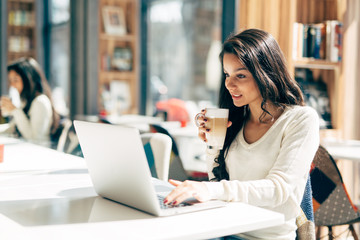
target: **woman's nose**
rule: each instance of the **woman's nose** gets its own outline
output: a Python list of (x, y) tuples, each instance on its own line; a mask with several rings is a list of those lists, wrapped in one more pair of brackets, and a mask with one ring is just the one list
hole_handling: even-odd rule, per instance
[(233, 89), (237, 86), (234, 84), (234, 82), (233, 78), (229, 77), (226, 79), (225, 85), (227, 89)]

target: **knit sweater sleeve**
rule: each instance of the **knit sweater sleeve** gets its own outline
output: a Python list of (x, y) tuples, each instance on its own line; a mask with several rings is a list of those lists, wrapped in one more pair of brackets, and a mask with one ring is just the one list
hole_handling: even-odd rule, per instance
[[(213, 199), (220, 199), (228, 201), (238, 201), (247, 203), (258, 206), (268, 206), (275, 207), (280, 205), (291, 199), (294, 204), (300, 204), (306, 180), (309, 173), (311, 163), (314, 157), (319, 144), (319, 121), (317, 113), (312, 109), (305, 107), (304, 110), (294, 116), (289, 120), (287, 125), (282, 133), (281, 147), (278, 155), (271, 169), (263, 179), (245, 181), (233, 180), (229, 181), (223, 180), (219, 182), (206, 182), (207, 186)], [(262, 155), (266, 158), (266, 152)]]

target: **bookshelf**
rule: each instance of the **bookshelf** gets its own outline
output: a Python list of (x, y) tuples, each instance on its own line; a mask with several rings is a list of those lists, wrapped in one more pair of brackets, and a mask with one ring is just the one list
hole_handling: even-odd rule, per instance
[[(336, 0), (326, 0), (320, 1), (308, 0), (298, 1), (296, 3), (296, 13), (293, 25), (293, 35), (295, 31), (294, 26), (301, 24), (309, 27), (309, 39), (304, 39), (304, 41), (311, 42), (311, 38), (316, 39), (315, 48), (318, 47), (320, 52), (316, 58), (308, 51), (308, 58), (297, 57), (293, 55), (293, 66), (295, 69), (299, 68), (311, 70), (315, 81), (323, 81), (326, 85), (330, 106), (332, 128), (328, 129), (321, 129), (321, 138), (332, 137), (342, 137), (342, 131), (344, 124), (342, 117), (343, 115), (342, 108), (344, 99), (343, 98), (344, 85), (342, 77), (342, 56), (343, 20), (341, 14), (341, 2)], [(310, 32), (315, 28), (318, 32), (318, 36), (310, 36)], [(293, 39), (293, 47), (296, 47), (296, 39)], [(307, 46), (309, 50), (312, 46)]]
[(8, 40), (8, 55), (7, 59), (9, 63), (10, 62), (18, 58), (23, 57), (31, 57), (36, 58), (36, 23), (35, 19), (36, 5), (36, 0), (8, 0), (8, 28), (7, 32)]
[(317, 60), (306, 58), (298, 58), (300, 59), (295, 59), (293, 63), (295, 68), (301, 68), (316, 69), (331, 70), (335, 70), (340, 68), (341, 66), (341, 62), (331, 62), (324, 60)]
[(101, 0), (99, 3), (99, 47), (98, 53), (99, 59), (98, 65), (99, 79), (99, 106), (100, 114), (112, 115), (129, 114), (138, 114), (139, 70), (138, 58), (139, 52), (139, 46), (138, 42), (139, 30), (139, 13), (138, 15), (139, 4), (137, 0)]
[[(321, 138), (328, 137), (343, 137), (344, 119), (343, 120), (344, 96), (343, 61), (335, 61), (323, 56), (319, 59), (321, 57), (304, 57), (299, 54), (295, 57), (294, 51), (296, 48), (296, 33), (294, 37), (295, 28), (296, 23), (303, 25), (318, 25), (330, 20), (334, 21), (343, 22), (346, 6), (343, 1), (335, 0), (297, 0), (293, 1), (283, 0), (244, 0), (239, 4), (240, 12), (238, 20), (239, 30), (250, 28), (258, 28), (263, 29), (271, 33), (278, 42), (286, 58), (291, 72), (295, 75), (298, 69), (306, 69), (312, 72), (314, 81), (322, 81), (326, 86), (331, 116), (331, 129), (321, 129)], [(342, 59), (347, 58), (343, 54)]]

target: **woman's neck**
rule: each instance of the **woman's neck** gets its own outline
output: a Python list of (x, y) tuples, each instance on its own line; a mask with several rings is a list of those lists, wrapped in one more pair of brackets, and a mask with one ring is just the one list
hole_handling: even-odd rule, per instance
[(265, 104), (265, 108), (268, 113), (264, 112), (265, 111), (261, 108), (261, 104), (253, 105), (249, 105), (250, 112), (250, 116), (248, 120), (249, 121), (255, 124), (271, 124), (277, 120), (280, 117), (284, 110), (282, 107), (275, 106), (273, 103), (268, 102)]

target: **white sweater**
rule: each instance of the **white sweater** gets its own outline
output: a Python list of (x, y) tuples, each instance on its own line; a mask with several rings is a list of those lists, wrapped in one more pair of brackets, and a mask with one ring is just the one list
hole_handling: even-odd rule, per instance
[[(226, 165), (230, 180), (229, 181), (223, 180), (219, 182), (206, 182), (208, 188), (213, 199), (219, 199), (229, 201), (238, 201), (261, 207), (285, 214), (285, 223), (281, 226), (260, 230), (239, 235), (247, 239), (285, 239), (295, 239), (296, 223), (296, 218), (299, 214), (300, 206), (309, 172), (311, 163), (319, 146), (319, 117), (315, 110), (309, 107), (294, 106), (286, 108), (284, 112), (264, 135), (256, 142), (249, 144), (245, 141), (242, 129), (230, 147), (228, 155), (226, 158)], [(208, 152), (207, 157), (209, 176), (209, 180), (214, 177), (212, 170), (215, 165), (214, 159), (219, 152)]]
[(23, 110), (19, 108), (17, 108), (11, 112), (13, 119), (11, 124), (17, 125), (16, 126), (24, 139), (37, 143), (43, 144), (45, 145), (50, 143), (50, 131), (53, 119), (52, 116), (53, 113), (50, 100), (46, 95), (43, 94), (36, 97), (31, 104), (30, 108), (28, 112), (29, 117), (27, 117)]

